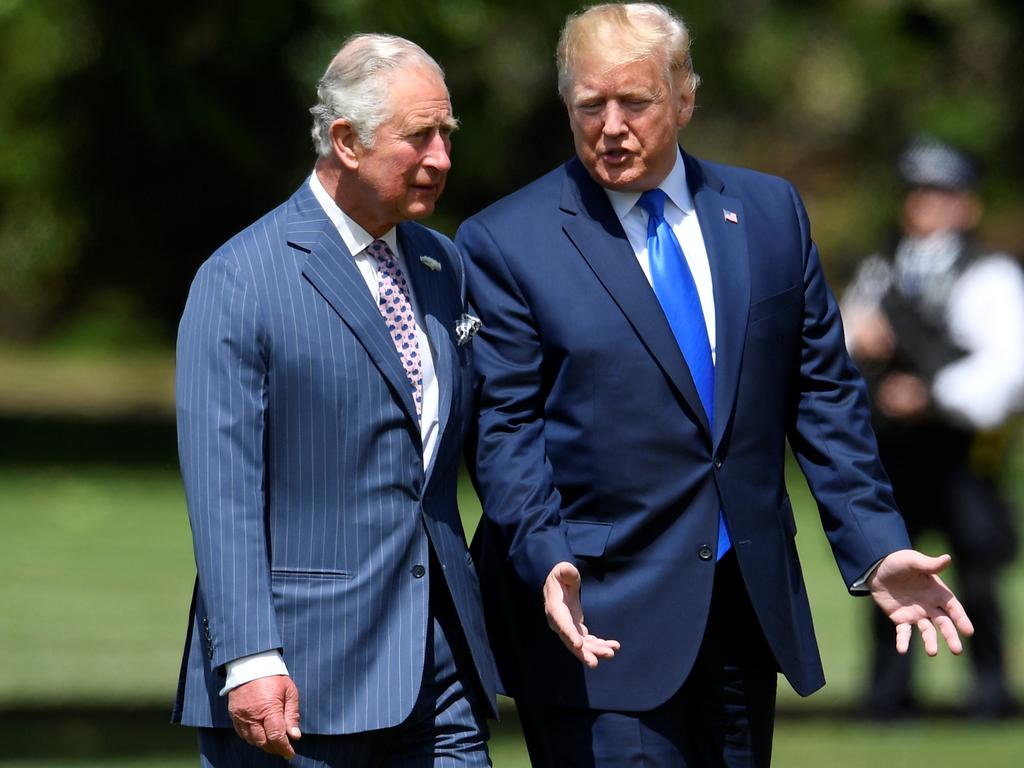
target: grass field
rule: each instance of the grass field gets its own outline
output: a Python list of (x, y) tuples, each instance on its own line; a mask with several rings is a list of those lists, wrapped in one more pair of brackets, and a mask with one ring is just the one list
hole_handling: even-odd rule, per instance
[[(889, 768), (1015, 768), (1020, 767), (1024, 737), (1018, 724), (980, 725), (957, 723), (938, 724), (918, 723), (896, 727), (880, 727), (861, 724), (805, 723), (783, 720), (776, 729), (773, 765), (777, 768), (863, 768), (868, 765)], [(0, 760), (3, 768), (194, 768), (197, 763), (195, 756), (182, 754), (174, 757), (132, 758), (97, 758), (77, 760)], [(510, 729), (491, 741), (491, 757), (495, 768), (529, 768), (529, 764), (515, 732)]]
[[(0, 590), (0, 744), (10, 739), (3, 713), (61, 705), (162, 709), (170, 707), (194, 570), (182, 492), (172, 461), (133, 467), (86, 463), (73, 466), (0, 465), (0, 506), (5, 554)], [(1024, 732), (1018, 720), (992, 726), (949, 719), (875, 726), (845, 717), (864, 677), (867, 602), (847, 596), (801, 481), (791, 481), (800, 531), (799, 540), (829, 684), (812, 698), (801, 701), (782, 683), (774, 765), (781, 766), (930, 766), (1015, 766), (1024, 764)], [(0, 766), (83, 768), (89, 766), (169, 768), (196, 764), (193, 758), (177, 751), (166, 757), (86, 757), (76, 760), (29, 759), (31, 752), (0, 750)], [(927, 662), (927, 674), (921, 676), (926, 700), (937, 705), (955, 706), (966, 691), (968, 664), (945, 655)], [(515, 768), (528, 765), (513, 723), (498, 727), (491, 747), (496, 768)], [(1024, 659), (1020, 612), (1010, 611), (1015, 688), (1021, 694)], [(1024, 606), (1024, 569), (1017, 565), (1005, 578), (1005, 601), (1008, 606)], [(470, 490), (463, 488), (467, 528), (472, 529), (479, 511)], [(837, 716), (822, 718), (822, 709)]]

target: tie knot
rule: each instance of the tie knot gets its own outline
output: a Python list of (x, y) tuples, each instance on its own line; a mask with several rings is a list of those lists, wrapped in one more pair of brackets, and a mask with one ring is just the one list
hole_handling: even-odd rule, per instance
[(380, 239), (376, 239), (366, 248), (366, 252), (382, 264), (393, 260), (394, 256), (391, 250), (385, 241)]
[(664, 217), (664, 205), (667, 194), (659, 188), (654, 188), (643, 193), (638, 200), (638, 204), (651, 218), (660, 219)]

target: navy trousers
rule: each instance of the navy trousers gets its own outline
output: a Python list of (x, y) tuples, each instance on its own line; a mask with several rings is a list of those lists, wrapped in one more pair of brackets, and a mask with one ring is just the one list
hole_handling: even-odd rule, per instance
[[(432, 620), (429, 624), (423, 682), (417, 701), (408, 719), (397, 727), (349, 735), (325, 735), (305, 734), (293, 744), (297, 756), (290, 762), (268, 754), (244, 742), (232, 729), (199, 729), (200, 761), (202, 768), (365, 768), (487, 768), (491, 765), (486, 746), (488, 735), (482, 690), (446, 585), (439, 579), (432, 579), (430, 600)], [(442, 569), (438, 566), (431, 571), (440, 574)]]
[(678, 692), (661, 706), (649, 712), (626, 712), (532, 705), (529, 701), (516, 700), (533, 768), (761, 768), (770, 766), (778, 668), (754, 614), (736, 562), (735, 552), (728, 552), (716, 566), (712, 603), (706, 632), (695, 666)]

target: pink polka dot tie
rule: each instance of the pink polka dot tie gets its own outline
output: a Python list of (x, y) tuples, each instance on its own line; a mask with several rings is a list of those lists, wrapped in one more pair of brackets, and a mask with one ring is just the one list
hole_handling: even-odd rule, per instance
[(422, 412), (422, 373), (415, 316), (413, 311), (409, 285), (392, 251), (384, 241), (379, 239), (373, 241), (365, 251), (377, 261), (379, 298), (378, 307), (388, 327), (390, 334), (401, 359), (410, 384), (417, 415)]

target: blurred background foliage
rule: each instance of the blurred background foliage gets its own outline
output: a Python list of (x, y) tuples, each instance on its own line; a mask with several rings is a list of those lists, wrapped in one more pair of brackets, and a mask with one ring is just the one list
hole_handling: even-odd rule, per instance
[[(430, 224), (452, 234), (460, 220), (563, 161), (573, 148), (556, 90), (553, 51), (559, 28), (576, 0), (548, 0), (525, 8), (521, 0), (189, 0), (159, 4), (122, 0), (0, 0), (0, 507), (6, 569), (0, 583), (0, 764), (7, 766), (193, 766), (192, 735), (166, 725), (194, 571), (175, 451), (171, 344), (194, 269), (223, 241), (287, 197), (313, 168), (308, 112), (316, 81), (343, 38), (356, 31), (388, 31), (418, 41), (445, 66), (456, 112), (462, 120), (447, 191)], [(836, 288), (893, 227), (900, 191), (892, 161), (910, 134), (926, 131), (971, 148), (987, 165), (985, 241), (1024, 254), (1024, 88), (1018, 56), (1024, 45), (1024, 4), (1016, 0), (693, 0), (671, 3), (693, 28), (695, 66), (703, 78), (695, 118), (681, 138), (699, 156), (781, 174), (793, 180), (806, 198), (827, 269)], [(791, 478), (801, 531), (800, 544), (831, 685), (807, 702), (782, 689), (777, 765), (848, 764), (1018, 766), (1024, 742), (1019, 723), (981, 724), (926, 720), (883, 730), (850, 720), (865, 677), (866, 602), (847, 599), (800, 478)], [(933, 663), (922, 693), (933, 714), (958, 715), (970, 667), (946, 656)], [(527, 765), (513, 718), (495, 729), (494, 763), (501, 768)], [(1015, 689), (1024, 698), (1024, 616), (1008, 615)], [(1017, 564), (1002, 580), (1008, 607), (1024, 601), (1024, 566)], [(1017, 450), (1008, 474), (1014, 499), (1024, 504), (1024, 451)], [(470, 530), (479, 512), (466, 484), (462, 506)], [(936, 552), (944, 543), (925, 540), (921, 548)]]
[[(418, 41), (445, 66), (456, 112), (462, 120), (448, 190), (431, 223), (450, 234), (461, 219), (567, 158), (572, 146), (554, 82), (553, 50), (560, 24), (577, 2), (549, 0), (528, 9), (514, 0), (238, 0), (184, 0), (171, 4), (103, 0), (0, 0), (0, 334), (1, 338), (77, 348), (168, 346), (194, 269), (219, 243), (285, 198), (312, 168), (308, 113), (318, 76), (344, 37), (355, 31), (389, 31)], [(857, 259), (873, 248), (892, 225), (898, 190), (891, 162), (908, 135), (925, 130), (974, 150), (988, 167), (986, 240), (1016, 253), (1024, 251), (1024, 193), (1017, 182), (1024, 170), (1024, 96), (1018, 54), (1024, 44), (1024, 5), (1014, 0), (735, 0), (728, 2), (670, 2), (693, 27), (695, 66), (703, 78), (696, 117), (681, 140), (695, 154), (786, 175), (803, 191), (833, 283), (841, 286)]]

